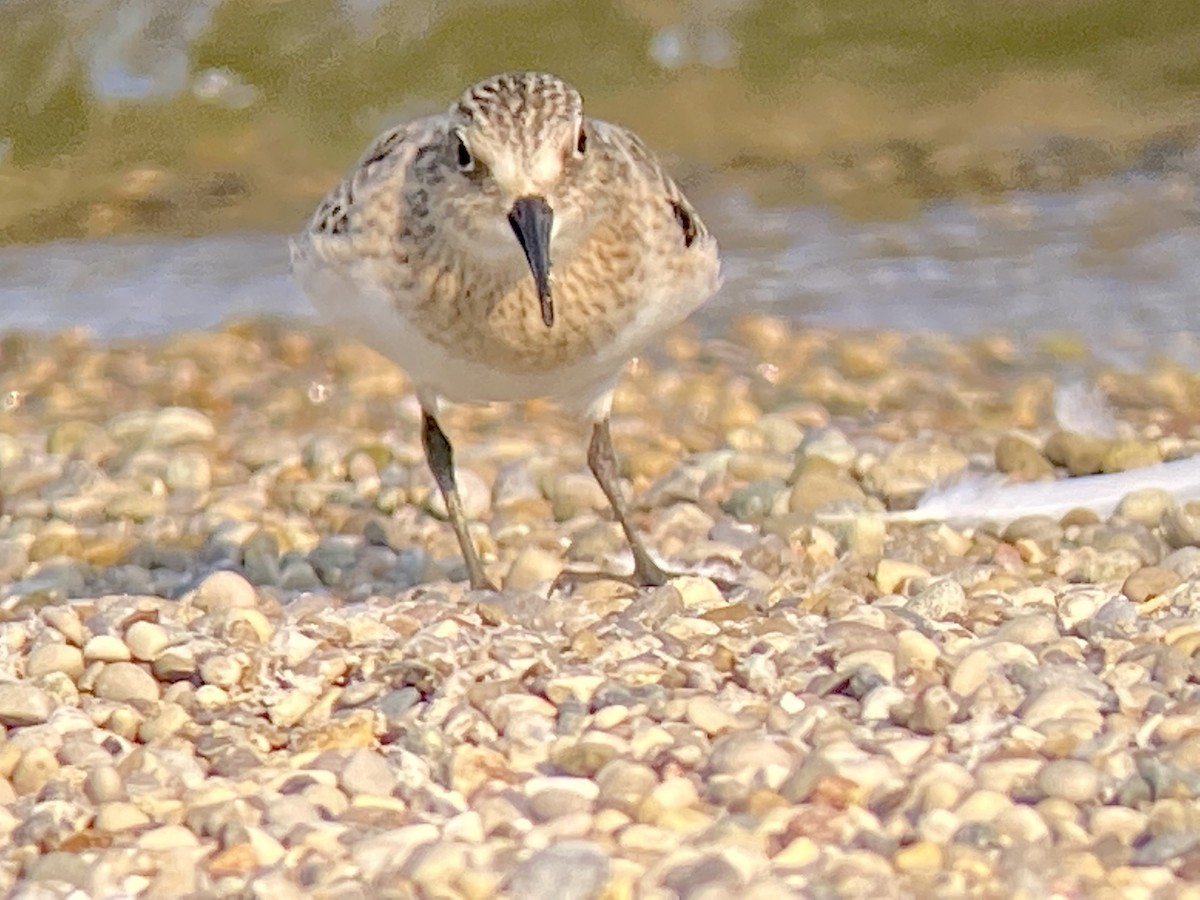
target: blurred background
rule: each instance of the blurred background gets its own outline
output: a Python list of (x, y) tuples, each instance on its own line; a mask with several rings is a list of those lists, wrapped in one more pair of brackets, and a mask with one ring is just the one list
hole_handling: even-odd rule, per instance
[(705, 319), (714, 330), (731, 309), (765, 308), (796, 319), (853, 327), (1078, 334), (1113, 347), (1177, 345), (1198, 328), (1194, 286), (1200, 283), (1200, 219), (1195, 192), (1200, 165), (1200, 5), (1191, 0), (699, 0), (582, 0), (576, 3), (467, 0), (0, 0), (0, 329), (84, 325), (105, 337), (204, 326), (244, 312), (307, 313), (286, 279), (286, 241), (373, 135), (395, 120), (444, 108), (473, 80), (505, 69), (540, 68), (560, 74), (581, 89), (591, 114), (631, 126), (664, 155), (721, 240), (728, 259), (728, 286)]

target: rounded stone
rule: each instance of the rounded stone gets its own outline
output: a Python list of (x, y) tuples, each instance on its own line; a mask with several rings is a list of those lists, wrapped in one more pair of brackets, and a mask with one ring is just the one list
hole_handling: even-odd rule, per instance
[(1167, 511), (1176, 503), (1169, 491), (1159, 488), (1142, 488), (1130, 492), (1123, 497), (1118, 505), (1116, 513), (1123, 518), (1152, 527), (1158, 525)]
[(258, 597), (254, 587), (241, 575), (233, 571), (221, 570), (209, 574), (189, 595), (191, 602), (199, 609), (210, 612), (221, 609), (240, 608), (252, 608), (258, 606)]
[(1093, 765), (1081, 760), (1062, 759), (1048, 762), (1039, 772), (1037, 778), (1037, 785), (1047, 797), (1058, 798), (1076, 804), (1089, 802), (1097, 798), (1101, 785), (1100, 774)]
[(1182, 579), (1173, 571), (1155, 566), (1145, 566), (1133, 572), (1125, 579), (1121, 591), (1130, 600), (1136, 603), (1142, 603), (1169, 591), (1182, 583)]
[(94, 826), (97, 831), (110, 834), (134, 830), (149, 824), (150, 819), (144, 812), (132, 803), (125, 801), (110, 801), (99, 806), (94, 822)]
[(160, 688), (158, 682), (146, 671), (137, 664), (130, 662), (115, 662), (104, 666), (95, 681), (94, 692), (97, 697), (118, 702), (132, 702), (136, 701), (153, 702), (160, 698)]
[(133, 659), (146, 662), (152, 662), (170, 645), (170, 639), (166, 629), (158, 623), (140, 620), (130, 625), (125, 634), (125, 643), (131, 652)]
[(201, 492), (210, 490), (212, 482), (212, 474), (211, 465), (206, 455), (197, 451), (186, 451), (172, 454), (168, 462), (164, 480), (168, 488), (173, 491), (192, 491)]
[(17, 682), (0, 684), (0, 724), (9, 727), (19, 727), (39, 724), (45, 722), (50, 716), (53, 706), (49, 695), (39, 687), (27, 683)]
[(26, 663), (26, 675), (33, 678), (52, 673), (63, 673), (73, 680), (78, 678), (84, 670), (84, 658), (79, 648), (64, 643), (50, 643), (39, 646), (30, 653)]
[(1051, 476), (1055, 473), (1052, 465), (1033, 442), (1025, 437), (1013, 434), (1004, 434), (997, 442), (995, 453), (995, 463), (998, 471), (1019, 476), (1024, 480), (1034, 480)]
[(20, 757), (12, 771), (11, 778), (13, 789), (20, 795), (36, 794), (59, 773), (60, 766), (54, 752), (49, 747), (32, 747)]
[(131, 651), (124, 641), (114, 635), (100, 634), (89, 639), (83, 648), (83, 658), (88, 662), (101, 662), (108, 663), (126, 661), (131, 660)]
[(540, 850), (516, 866), (508, 883), (508, 895), (533, 900), (591, 900), (599, 895), (607, 880), (610, 864), (608, 856), (593, 843), (577, 840), (559, 842)]

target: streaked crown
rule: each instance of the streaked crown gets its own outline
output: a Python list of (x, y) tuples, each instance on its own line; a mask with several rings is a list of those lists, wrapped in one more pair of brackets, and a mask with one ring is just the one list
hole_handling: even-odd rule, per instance
[(489, 170), (498, 183), (514, 193), (539, 192), (558, 179), (565, 163), (578, 149), (583, 119), (582, 99), (577, 90), (553, 75), (534, 72), (516, 72), (494, 76), (469, 87), (450, 110), (451, 126), (471, 155)]

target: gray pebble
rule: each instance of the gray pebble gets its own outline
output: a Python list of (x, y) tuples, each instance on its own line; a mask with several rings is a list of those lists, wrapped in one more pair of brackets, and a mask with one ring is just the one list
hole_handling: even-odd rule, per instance
[(528, 900), (591, 900), (599, 895), (608, 878), (610, 864), (607, 856), (593, 843), (577, 840), (569, 840), (557, 843), (539, 851), (516, 867), (508, 883), (508, 894)]

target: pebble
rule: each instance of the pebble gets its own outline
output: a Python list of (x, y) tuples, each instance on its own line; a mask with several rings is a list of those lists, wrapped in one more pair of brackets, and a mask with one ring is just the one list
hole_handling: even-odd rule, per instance
[(1037, 775), (1038, 786), (1047, 797), (1055, 797), (1076, 804), (1086, 803), (1094, 800), (1100, 789), (1100, 775), (1093, 766), (1082, 760), (1062, 759), (1048, 762)]
[(0, 687), (0, 725), (15, 728), (43, 723), (49, 718), (53, 707), (50, 697), (39, 687), (25, 683), (2, 683)]
[(160, 698), (160, 686), (153, 676), (139, 665), (131, 662), (114, 662), (105, 665), (96, 678), (94, 688), (96, 696), (103, 699), (120, 702), (154, 702)]
[(128, 648), (133, 659), (146, 662), (153, 662), (170, 645), (170, 639), (166, 629), (157, 623), (142, 620), (132, 623), (126, 631), (125, 636), (125, 643)]
[(243, 576), (231, 571), (216, 571), (204, 578), (196, 588), (185, 598), (199, 609), (210, 612), (217, 610), (239, 608), (254, 608), (258, 602), (256, 590)]
[(507, 885), (507, 891), (511, 896), (539, 900), (590, 900), (599, 896), (607, 880), (611, 865), (608, 855), (591, 842), (575, 840), (560, 841), (536, 852), (515, 867)]
[(61, 673), (74, 680), (82, 674), (84, 667), (84, 657), (80, 649), (71, 645), (58, 643), (49, 643), (41, 646), (31, 652), (27, 658), (25, 670), (27, 677), (34, 678), (52, 673)]
[(1058, 369), (1003, 342), (848, 337), (753, 316), (735, 325), (746, 353), (714, 355), (689, 335), (664, 344), (665, 360), (632, 366), (613, 403), (635, 525), (673, 573), (668, 585), (645, 591), (615, 577), (629, 570), (628, 548), (578, 448), (578, 429), (534, 403), (520, 429), (503, 410), (450, 407), (473, 536), (505, 590), (482, 601), (445, 575), (461, 558), (419, 445), (420, 411), (402, 374), (359, 349), (278, 325), (240, 323), (207, 335), (62, 351), (52, 337), (28, 336), (5, 378), (53, 388), (7, 413), (0, 441), (0, 834), (19, 895), (42, 889), (108, 896), (219, 893), (228, 885), (288, 897), (361, 893), (363, 885), (400, 885), (421, 896), (677, 897), (960, 894), (1175, 895), (1200, 869), (1197, 717), (1183, 698), (1200, 641), (1194, 620), (1200, 607), (1200, 503), (1135, 490), (1110, 517), (1083, 512), (974, 524), (901, 521), (887, 514), (966, 464), (1044, 478), (1052, 465), (1081, 472), (1200, 450), (1178, 399), (1200, 392), (1187, 370), (1126, 374), (1112, 391), (1121, 441), (1057, 434), (1040, 449), (1032, 440)]
[(1180, 576), (1168, 569), (1155, 566), (1144, 566), (1131, 573), (1124, 581), (1121, 591), (1127, 598), (1136, 603), (1143, 603), (1169, 591), (1182, 582)]

